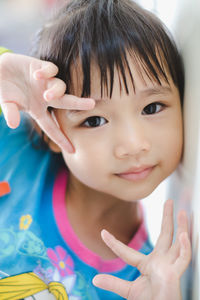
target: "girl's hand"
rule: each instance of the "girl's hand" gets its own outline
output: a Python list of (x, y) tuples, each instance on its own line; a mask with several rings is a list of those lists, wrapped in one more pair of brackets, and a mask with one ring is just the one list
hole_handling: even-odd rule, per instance
[(94, 108), (95, 104), (95, 101), (91, 99), (80, 98), (70, 95), (65, 95), (66, 85), (62, 80), (53, 77), (58, 73), (58, 68), (52, 63), (40, 60), (27, 56), (9, 53), (6, 53), (0, 56), (0, 105), (8, 126), (11, 128), (15, 128), (19, 126), (20, 120), (20, 110), (27, 112), (37, 123), (42, 130), (59, 146), (69, 152), (73, 152), (74, 151), (73, 147), (67, 137), (62, 133), (51, 114), (47, 111), (48, 105), (54, 108), (80, 110), (88, 110)]
[(180, 279), (189, 264), (191, 257), (191, 247), (188, 232), (188, 223), (186, 214), (183, 211), (178, 214), (178, 227), (176, 241), (172, 244), (174, 226), (173, 221), (173, 202), (169, 199), (165, 204), (161, 232), (153, 252), (147, 256), (132, 249), (120, 242), (105, 230), (102, 231), (102, 237), (104, 241), (113, 251), (116, 254), (128, 264), (137, 267), (141, 274), (135, 281), (131, 282), (120, 279), (110, 275), (105, 275), (103, 274), (95, 276), (93, 280), (94, 285), (113, 292), (128, 300), (181, 300)]

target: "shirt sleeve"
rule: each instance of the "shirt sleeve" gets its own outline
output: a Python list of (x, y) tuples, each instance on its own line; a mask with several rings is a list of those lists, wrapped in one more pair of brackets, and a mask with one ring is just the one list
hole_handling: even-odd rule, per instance
[(7, 52), (12, 52), (12, 51), (6, 48), (0, 46), (0, 55)]

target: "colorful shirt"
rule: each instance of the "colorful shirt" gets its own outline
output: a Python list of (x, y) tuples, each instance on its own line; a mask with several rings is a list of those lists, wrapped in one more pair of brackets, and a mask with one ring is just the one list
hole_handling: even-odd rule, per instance
[[(47, 149), (41, 148), (39, 135), (34, 131), (28, 118), (23, 116), (20, 126), (15, 130), (9, 129), (1, 115), (0, 120), (0, 182), (8, 182), (11, 189), (10, 193), (0, 198), (0, 299), (6, 299), (6, 293), (10, 293), (14, 299), (23, 299), (29, 296), (37, 294), (36, 299), (46, 293), (45, 299), (96, 300), (113, 299), (117, 300), (122, 298), (112, 293), (93, 287), (92, 278), (99, 273), (108, 273), (127, 280), (133, 280), (139, 276), (139, 271), (135, 268), (127, 265), (119, 258), (106, 261), (85, 247), (79, 240), (69, 222), (67, 214), (65, 199), (67, 184), (68, 172), (61, 157)], [(130, 243), (129, 246), (146, 254), (150, 253), (152, 249), (143, 221)]]

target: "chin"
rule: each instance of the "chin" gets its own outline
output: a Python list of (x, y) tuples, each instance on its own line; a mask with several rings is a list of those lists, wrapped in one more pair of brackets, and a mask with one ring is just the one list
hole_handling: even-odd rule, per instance
[(155, 185), (155, 186), (148, 188), (144, 188), (141, 190), (139, 190), (128, 193), (128, 191), (122, 195), (121, 200), (128, 201), (128, 202), (132, 202), (136, 201), (141, 200), (151, 195), (157, 187), (159, 185)]

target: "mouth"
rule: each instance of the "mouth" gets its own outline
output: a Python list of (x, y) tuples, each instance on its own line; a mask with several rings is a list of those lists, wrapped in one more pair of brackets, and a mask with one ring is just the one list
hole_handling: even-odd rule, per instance
[(145, 167), (133, 168), (132, 168), (122, 173), (115, 174), (117, 175), (117, 176), (126, 180), (132, 181), (136, 181), (143, 180), (148, 177), (148, 176), (153, 170), (155, 166), (143, 166)]

